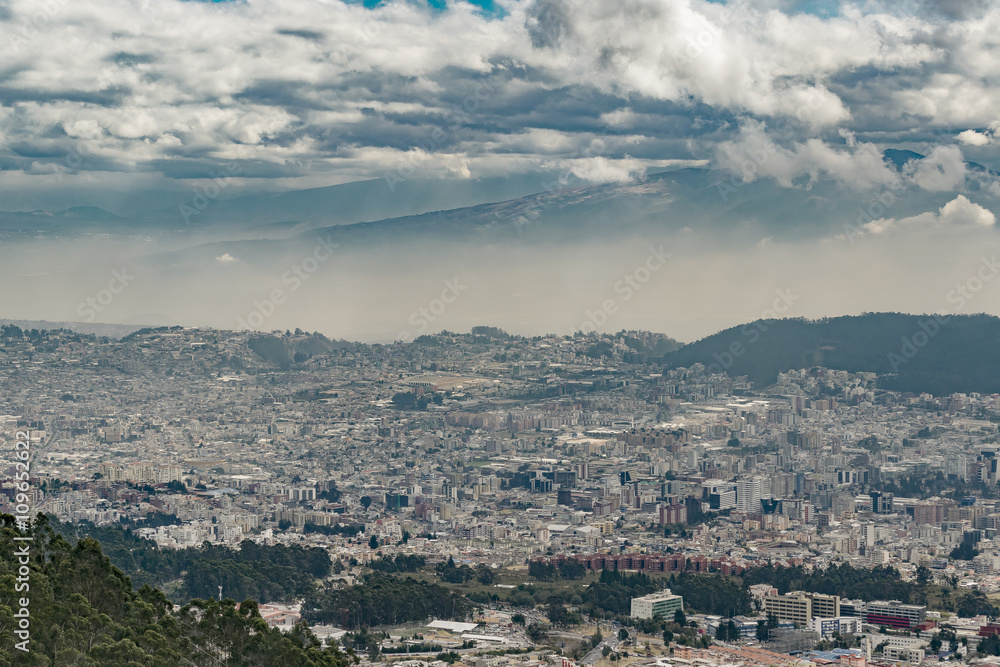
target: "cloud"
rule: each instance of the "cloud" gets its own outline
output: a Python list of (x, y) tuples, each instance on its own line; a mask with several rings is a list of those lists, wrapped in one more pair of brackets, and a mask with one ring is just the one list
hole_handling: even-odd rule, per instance
[(227, 252), (215, 258), (216, 261), (223, 264), (238, 263), (240, 260)]
[(884, 161), (880, 150), (873, 144), (858, 142), (852, 133), (842, 132), (847, 144), (845, 148), (836, 148), (819, 139), (808, 139), (804, 143), (794, 142), (790, 148), (779, 147), (770, 137), (763, 122), (745, 121), (741, 126), (737, 140), (720, 142), (716, 150), (716, 166), (740, 176), (744, 182), (752, 182), (760, 177), (772, 178), (785, 187), (803, 185), (800, 178), (807, 177), (806, 187), (822, 177), (832, 179), (851, 188), (864, 189), (897, 183), (899, 177)]
[(591, 182), (627, 182), (642, 176), (646, 172), (642, 162), (633, 159), (611, 160), (600, 156), (563, 161), (561, 166), (580, 179)]
[[(438, 12), (413, 1), (389, 0), (371, 9), (338, 0), (257, 0), (247, 3), (85, 0), (50, 3), (44, 11), (32, 0), (11, 0), (4, 5), (6, 40), (0, 40), (0, 138), (0, 170), (38, 176), (87, 172), (156, 173), (168, 180), (202, 178), (235, 160), (243, 166), (237, 188), (272, 179), (307, 180), (310, 185), (383, 177), (419, 149), (427, 155), (420, 168), (429, 177), (454, 178), (539, 170), (566, 160), (592, 160), (580, 173), (619, 180), (628, 160), (727, 158), (739, 167), (744, 118), (758, 124), (776, 151), (756, 177), (771, 176), (784, 183), (829, 176), (848, 184), (891, 179), (876, 158), (879, 149), (896, 141), (923, 142), (926, 154), (942, 142), (932, 132), (954, 127), (985, 128), (996, 120), (1000, 89), (981, 73), (994, 67), (992, 37), (1000, 30), (1000, 11), (978, 1), (883, 6), (829, 3), (829, 11), (811, 11), (816, 4), (787, 0), (718, 3), (705, 0), (593, 2), (574, 0), (525, 0), (503, 4), (504, 12), (485, 12), (459, 1)], [(928, 188), (945, 188), (957, 178), (955, 167), (938, 161), (936, 170), (915, 174)], [(960, 133), (959, 142), (985, 149), (980, 130)], [(857, 145), (841, 147), (836, 132), (840, 127), (857, 135)], [(601, 154), (588, 150), (595, 138), (613, 132), (628, 132), (605, 141)]]
[(966, 164), (961, 149), (956, 146), (942, 146), (936, 148), (927, 156), (920, 160), (914, 160), (908, 163), (908, 174), (919, 187), (928, 191), (952, 191), (959, 187), (965, 180), (967, 172)]
[(963, 195), (959, 195), (954, 199), (948, 202), (936, 212), (929, 212), (918, 215), (900, 219), (884, 218), (869, 222), (863, 228), (865, 233), (876, 235), (903, 229), (927, 229), (948, 230), (993, 228), (996, 223), (996, 217), (994, 213), (980, 205), (973, 202)]
[(982, 133), (975, 130), (970, 129), (964, 131), (957, 135), (957, 139), (962, 143), (971, 146), (979, 147), (989, 145), (992, 140), (992, 136), (986, 133)]
[(941, 224), (946, 227), (959, 226), (982, 227), (993, 227), (996, 222), (995, 214), (981, 206), (970, 201), (964, 195), (960, 195), (940, 209), (939, 216)]

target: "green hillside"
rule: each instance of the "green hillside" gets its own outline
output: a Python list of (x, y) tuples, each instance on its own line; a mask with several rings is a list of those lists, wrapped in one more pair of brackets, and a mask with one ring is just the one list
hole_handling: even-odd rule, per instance
[[(145, 586), (135, 591), (129, 578), (109, 562), (95, 539), (83, 538), (74, 546), (52, 529), (43, 515), (31, 529), (32, 542), (16, 542), (17, 531), (12, 517), (4, 514), (0, 537), (0, 667), (16, 665), (77, 665), (83, 667), (156, 667), (190, 665), (345, 667), (353, 661), (338, 650), (324, 649), (304, 626), (285, 634), (270, 628), (258, 613), (257, 603), (249, 599), (237, 607), (234, 601), (195, 600), (176, 611), (161, 591)], [(16, 647), (22, 598), (30, 602), (27, 653)], [(19, 581), (19, 550), (22, 544), (30, 544), (27, 581)]]
[(701, 363), (734, 377), (744, 375), (761, 387), (774, 383), (779, 372), (815, 366), (854, 372), (866, 371), (880, 374), (880, 387), (896, 391), (925, 392), (940, 395), (961, 392), (1000, 393), (1000, 318), (988, 315), (935, 316), (892, 313), (872, 313), (815, 320), (795, 319), (763, 320), (728, 329), (683, 347), (665, 357), (666, 368), (690, 367), (693, 363)]

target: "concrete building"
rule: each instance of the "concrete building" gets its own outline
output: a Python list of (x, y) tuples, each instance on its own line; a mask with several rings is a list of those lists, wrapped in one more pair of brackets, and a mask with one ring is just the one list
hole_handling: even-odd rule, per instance
[(668, 620), (672, 620), (676, 610), (683, 610), (683, 600), (682, 596), (672, 594), (669, 588), (659, 592), (636, 598), (631, 599), (631, 614), (632, 618), (648, 619), (652, 618), (658, 614)]
[(927, 606), (904, 604), (898, 601), (873, 601), (867, 603), (866, 620), (869, 624), (899, 628), (909, 628), (922, 623), (926, 620)]
[(761, 482), (759, 478), (745, 479), (737, 480), (736, 497), (736, 510), (743, 512), (761, 512)]
[(836, 618), (840, 616), (840, 601), (839, 596), (834, 596), (796, 591), (782, 596), (770, 595), (764, 597), (764, 608), (767, 614), (772, 614), (780, 620), (797, 623), (804, 627), (809, 626), (815, 618)]
[(835, 633), (844, 634), (859, 634), (862, 630), (862, 619), (856, 617), (840, 616), (841, 617), (827, 618), (814, 617), (810, 626), (812, 630), (816, 632), (823, 638), (827, 638), (831, 636)]

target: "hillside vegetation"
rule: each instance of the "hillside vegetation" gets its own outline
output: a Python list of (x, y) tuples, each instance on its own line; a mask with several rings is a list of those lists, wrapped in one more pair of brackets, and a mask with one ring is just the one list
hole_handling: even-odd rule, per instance
[(896, 391), (923, 392), (942, 395), (958, 392), (1000, 393), (1000, 377), (995, 370), (1000, 364), (1000, 319), (988, 315), (938, 316), (891, 313), (874, 313), (814, 320), (796, 319), (763, 320), (728, 329), (693, 343), (665, 356), (665, 368), (672, 369), (701, 363), (734, 377), (744, 375), (761, 387), (773, 384), (781, 371), (818, 366), (853, 372), (873, 372), (883, 376), (880, 387)]
[[(0, 667), (11, 665), (78, 665), (82, 667), (162, 667), (186, 665), (345, 667), (353, 662), (337, 649), (324, 649), (304, 625), (287, 634), (267, 626), (252, 599), (238, 605), (233, 601), (195, 600), (176, 611), (161, 591), (147, 586), (134, 591), (130, 579), (104, 556), (96, 539), (82, 538), (73, 546), (63, 536), (53, 531), (44, 515), (32, 526), (27, 590), (17, 580), (18, 557), (14, 552), (26, 543), (13, 541), (19, 534), (10, 515), (3, 515), (0, 531)], [(30, 601), (27, 652), (15, 647), (22, 599)]]

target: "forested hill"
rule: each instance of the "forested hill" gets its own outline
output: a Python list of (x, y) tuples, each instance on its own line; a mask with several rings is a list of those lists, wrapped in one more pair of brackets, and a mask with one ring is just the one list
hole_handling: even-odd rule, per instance
[(686, 367), (699, 362), (716, 370), (720, 368), (732, 377), (745, 375), (760, 387), (773, 384), (781, 371), (818, 366), (854, 372), (866, 371), (880, 374), (880, 387), (897, 391), (924, 392), (941, 395), (957, 392), (1000, 393), (1000, 318), (988, 315), (954, 315), (946, 317), (892, 313), (872, 313), (815, 320), (796, 319), (762, 320), (728, 329), (685, 346), (665, 357), (666, 369)]
[[(134, 591), (130, 579), (110, 563), (95, 539), (83, 538), (74, 546), (50, 528), (44, 515), (32, 527), (33, 542), (15, 542), (14, 517), (3, 514), (0, 532), (0, 667), (10, 665), (100, 665), (104, 667), (160, 667), (188, 665), (282, 665), (308, 667), (345, 667), (354, 661), (336, 648), (321, 648), (319, 641), (303, 625), (286, 634), (269, 627), (259, 614), (256, 601), (247, 600), (238, 607), (234, 601), (195, 600), (174, 613), (173, 606), (160, 590), (146, 586)], [(15, 589), (18, 561), (15, 550), (30, 543), (29, 590)], [(29, 600), (30, 619), (28, 653), (16, 648), (21, 599)]]

